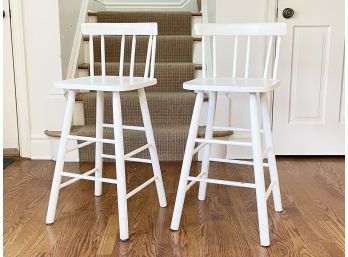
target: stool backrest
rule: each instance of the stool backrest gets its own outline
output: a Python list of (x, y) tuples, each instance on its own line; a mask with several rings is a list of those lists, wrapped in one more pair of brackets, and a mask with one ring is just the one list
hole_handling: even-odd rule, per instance
[[(212, 41), (212, 76), (216, 77), (217, 64), (216, 57), (216, 36), (233, 36), (234, 38), (233, 60), (232, 77), (236, 77), (238, 51), (240, 47), (238, 43), (239, 43), (241, 37), (247, 37), (246, 47), (244, 77), (249, 78), (250, 63), (250, 59), (251, 37), (262, 36), (268, 38), (267, 50), (264, 67), (263, 76), (265, 80), (268, 76), (271, 56), (274, 52), (274, 60), (272, 78), (276, 79), (279, 60), (279, 55), (281, 39), (281, 36), (286, 35), (287, 29), (287, 25), (284, 23), (261, 23), (239, 24), (229, 24), (203, 23), (194, 25), (194, 34), (198, 36), (202, 36), (202, 73), (203, 77), (207, 77), (207, 66), (206, 45)], [(274, 51), (273, 44), (275, 44), (275, 51)]]
[(156, 35), (158, 34), (157, 23), (85, 23), (81, 25), (83, 35), (89, 35), (89, 48), (90, 70), (90, 76), (94, 76), (94, 48), (93, 37), (100, 37), (101, 75), (106, 77), (105, 56), (105, 36), (121, 36), (119, 66), (119, 76), (123, 76), (125, 53), (125, 36), (132, 36), (131, 50), (130, 67), (129, 76), (133, 77), (134, 73), (134, 69), (136, 49), (136, 36), (149, 36), (145, 64), (144, 77), (154, 78), (154, 70), (156, 47)]

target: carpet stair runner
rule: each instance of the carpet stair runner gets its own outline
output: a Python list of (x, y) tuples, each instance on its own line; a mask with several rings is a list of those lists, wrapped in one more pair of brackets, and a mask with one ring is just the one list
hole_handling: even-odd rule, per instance
[[(155, 76), (158, 81), (157, 85), (146, 89), (150, 113), (160, 161), (173, 161), (182, 160), (195, 99), (195, 94), (182, 88), (182, 83), (195, 77), (195, 66), (192, 62), (193, 40), (191, 33), (191, 12), (97, 12), (97, 22), (119, 23), (130, 22), (158, 22), (158, 33), (157, 42)], [(131, 92), (121, 93), (123, 123), (127, 125), (142, 125), (142, 120), (137, 92)], [(96, 92), (91, 92), (83, 95), (84, 117), (85, 125), (73, 130), (75, 134), (86, 136), (95, 136)], [(106, 69), (106, 75), (117, 75), (119, 67), (120, 37), (105, 37)], [(147, 41), (147, 37), (137, 37), (135, 65), (135, 76), (143, 76)], [(144, 132), (124, 130), (124, 138), (125, 152), (129, 152), (141, 146), (146, 144)], [(94, 162), (94, 144), (80, 149), (79, 156), (81, 162)], [(112, 99), (110, 94), (105, 94), (105, 108), (104, 119), (106, 123), (112, 123)], [(100, 75), (101, 71), (100, 58), (100, 42), (96, 39), (94, 45), (95, 75)], [(125, 59), (124, 75), (128, 75), (130, 58), (131, 38), (126, 38)], [(113, 145), (104, 144), (104, 153), (114, 155)], [(104, 132), (104, 138), (113, 138), (113, 130), (106, 128)], [(148, 152), (144, 151), (135, 157), (149, 158)]]

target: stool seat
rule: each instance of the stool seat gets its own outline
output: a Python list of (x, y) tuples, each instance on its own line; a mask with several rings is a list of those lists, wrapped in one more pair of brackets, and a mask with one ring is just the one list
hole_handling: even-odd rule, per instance
[(184, 89), (190, 90), (201, 91), (229, 92), (244, 92), (248, 93), (253, 92), (268, 92), (272, 91), (277, 88), (280, 84), (280, 80), (274, 79), (245, 78), (218, 77), (208, 77), (204, 78), (199, 78), (189, 81), (185, 82), (183, 85)]
[(55, 85), (57, 88), (74, 90), (92, 90), (108, 92), (115, 92), (135, 90), (158, 84), (157, 83), (157, 79), (153, 78), (136, 77), (122, 76), (123, 77), (115, 76), (89, 76), (87, 77), (83, 77), (65, 80), (55, 82)]

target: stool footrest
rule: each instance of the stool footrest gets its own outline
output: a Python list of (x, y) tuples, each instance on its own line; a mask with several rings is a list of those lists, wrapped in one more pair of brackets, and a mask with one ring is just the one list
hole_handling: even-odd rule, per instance
[[(210, 161), (216, 162), (220, 162), (233, 164), (248, 165), (253, 166), (254, 164), (254, 162), (252, 161), (239, 160), (235, 160), (219, 158), (209, 158)], [(263, 163), (264, 168), (269, 166), (268, 163)]]
[(193, 154), (192, 155), (196, 154), (199, 150), (208, 144), (209, 143), (203, 143), (199, 144), (193, 151)]
[(158, 178), (154, 176), (154, 177), (151, 178), (139, 186), (134, 189), (128, 193), (127, 194), (126, 198), (128, 199), (138, 192), (143, 189), (157, 179)]
[[(82, 179), (80, 178), (77, 177), (73, 178), (59, 185), (61, 186), (59, 187), (60, 189), (65, 187), (71, 184), (80, 180)], [(88, 176), (94, 173), (99, 169), (95, 168), (82, 174), (80, 175)]]
[[(122, 128), (128, 130), (144, 131), (145, 131), (145, 128), (140, 126), (133, 126), (123, 125)], [(114, 125), (112, 124), (103, 124), (103, 127), (110, 128), (114, 128)]]
[(195, 142), (200, 143), (217, 144), (229, 145), (246, 146), (252, 146), (252, 144), (251, 142), (237, 141), (226, 140), (210, 139), (203, 139), (197, 138), (196, 137)]
[[(199, 181), (196, 180), (193, 180), (187, 185), (186, 190), (187, 191), (195, 184)], [(205, 172), (201, 173), (200, 174), (196, 176), (196, 178), (200, 178), (207, 173)]]
[(66, 153), (76, 150), (89, 145), (95, 143), (93, 142), (89, 141), (91, 142), (86, 141), (86, 142), (76, 145), (78, 146), (72, 147), (72, 148), (67, 150)]
[(98, 142), (110, 144), (115, 144), (115, 140), (111, 139), (99, 139), (91, 137), (77, 136), (73, 135), (69, 135), (68, 134), (67, 139), (72, 140), (88, 141), (93, 142)]
[(275, 184), (274, 180), (273, 182), (271, 182), (265, 194), (265, 199), (267, 200), (271, 193), (275, 185)]
[(190, 181), (204, 182), (216, 184), (233, 186), (249, 188), (256, 188), (256, 185), (251, 183), (247, 183), (234, 181), (221, 180), (217, 179), (213, 179), (205, 178), (207, 179), (201, 178), (199, 178), (190, 176), (186, 179)]
[(94, 177), (82, 174), (78, 174), (69, 172), (61, 172), (60, 174), (63, 176), (69, 177), (82, 179), (94, 181), (100, 181), (106, 183), (117, 184), (117, 180), (115, 179), (106, 178), (102, 178)]
[(145, 145), (136, 149), (129, 153), (125, 155), (124, 154), (124, 158), (125, 160), (145, 150), (151, 147), (152, 145), (149, 143)]

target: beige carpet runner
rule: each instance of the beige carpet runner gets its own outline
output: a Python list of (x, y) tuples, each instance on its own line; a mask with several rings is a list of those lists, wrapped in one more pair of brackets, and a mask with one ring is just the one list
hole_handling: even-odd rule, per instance
[[(98, 12), (97, 17), (98, 22), (158, 22), (159, 34), (157, 41), (155, 76), (158, 81), (157, 85), (146, 89), (150, 113), (158, 152), (161, 161), (173, 161), (182, 160), (195, 98), (194, 93), (183, 90), (182, 86), (183, 82), (194, 78), (195, 68), (192, 62), (192, 56), (193, 42), (191, 34), (191, 13), (187, 12)], [(123, 122), (127, 125), (142, 125), (142, 120), (137, 91), (121, 93)], [(75, 131), (75, 134), (86, 136), (95, 136), (96, 92), (87, 93), (83, 98), (85, 125)], [(106, 55), (106, 75), (118, 75), (119, 63), (120, 37), (106, 37), (105, 41)], [(126, 153), (146, 144), (144, 132), (124, 130), (124, 141)], [(143, 76), (147, 40), (146, 36), (137, 38), (135, 76)], [(94, 144), (83, 148), (79, 151), (80, 161), (85, 162), (94, 162)], [(110, 94), (105, 94), (105, 115), (104, 119), (106, 123), (112, 123), (112, 99)], [(95, 52), (95, 74), (99, 75), (101, 71), (100, 58), (100, 44), (97, 39), (94, 46)], [(126, 41), (125, 63), (130, 61), (130, 37)], [(104, 154), (114, 154), (114, 145), (104, 144)], [(104, 129), (104, 138), (113, 138), (113, 129)], [(136, 156), (148, 158), (148, 152), (144, 151)], [(124, 75), (128, 75), (129, 69), (129, 64), (125, 64)]]

